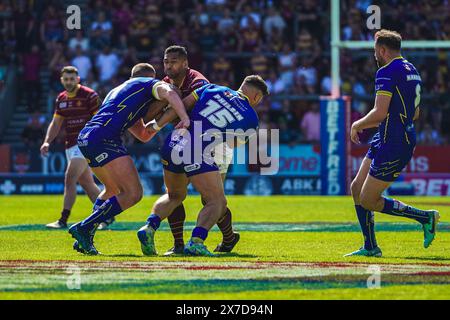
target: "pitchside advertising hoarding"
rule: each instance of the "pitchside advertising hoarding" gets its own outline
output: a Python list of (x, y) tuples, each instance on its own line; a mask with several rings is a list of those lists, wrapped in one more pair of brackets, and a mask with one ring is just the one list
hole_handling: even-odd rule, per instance
[[(320, 174), (320, 147), (311, 145), (300, 145), (294, 146), (280, 145), (279, 170), (277, 175), (261, 175), (256, 171), (252, 171), (249, 165), (231, 165), (228, 176), (224, 186), (226, 194), (263, 195), (281, 194), (286, 195), (315, 195), (320, 194), (321, 187)], [(64, 190), (64, 173), (67, 163), (63, 147), (55, 150), (54, 147), (48, 157), (41, 157), (38, 148), (12, 147), (4, 148), (1, 159), (8, 159), (9, 165), (0, 167), (0, 194), (62, 194)], [(142, 145), (130, 147), (129, 151), (140, 174), (145, 195), (165, 193), (162, 176), (162, 166), (158, 149)], [(190, 193), (195, 195), (195, 190), (190, 188)], [(79, 192), (83, 192), (79, 186)]]
[[(276, 175), (261, 175), (249, 165), (231, 165), (225, 187), (226, 194), (265, 195), (310, 195), (327, 194), (331, 195), (346, 194), (348, 190), (348, 184), (356, 173), (369, 146), (349, 146), (348, 132), (350, 123), (345, 118), (348, 114), (348, 100), (342, 99), (335, 100), (326, 98), (321, 102), (321, 127), (322, 141), (321, 145), (279, 145), (279, 169)], [(64, 172), (67, 164), (63, 147), (53, 148), (48, 158), (41, 157), (38, 148), (15, 147), (7, 145), (0, 145), (0, 194), (62, 194), (64, 189)], [(450, 195), (450, 160), (450, 146), (420, 146), (416, 147), (413, 159), (389, 191), (397, 193), (421, 195)], [(158, 149), (147, 145), (141, 145), (128, 148), (141, 177), (142, 183), (146, 194), (160, 194), (164, 192), (161, 163)], [(189, 193), (196, 193), (191, 187)]]

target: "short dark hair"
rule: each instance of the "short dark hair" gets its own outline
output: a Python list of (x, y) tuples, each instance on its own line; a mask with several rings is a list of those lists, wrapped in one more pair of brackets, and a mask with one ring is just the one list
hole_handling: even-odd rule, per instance
[(243, 84), (246, 84), (252, 86), (257, 89), (261, 91), (265, 97), (266, 96), (270, 94), (269, 93), (268, 87), (266, 83), (262, 77), (258, 75), (249, 75), (244, 79)]
[(131, 74), (131, 78), (140, 77), (154, 77), (156, 74), (156, 72), (154, 68), (151, 64), (145, 63), (138, 63), (140, 64), (136, 64), (132, 69)]
[(64, 73), (75, 73), (78, 77), (78, 69), (76, 67), (72, 66), (66, 66), (62, 68), (60, 73), (61, 77)]
[(401, 49), (401, 44), (402, 38), (400, 34), (398, 32), (384, 29), (381, 30), (375, 33), (375, 37), (376, 45), (383, 45), (389, 48), (390, 49), (398, 51)]
[(186, 59), (187, 59), (188, 55), (187, 50), (185, 47), (177, 45), (173, 45), (166, 48), (165, 53), (165, 55), (169, 53), (178, 53), (178, 55)]

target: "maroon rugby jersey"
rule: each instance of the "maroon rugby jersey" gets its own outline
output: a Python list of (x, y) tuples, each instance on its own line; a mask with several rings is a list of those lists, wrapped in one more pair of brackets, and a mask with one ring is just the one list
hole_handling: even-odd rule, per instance
[[(208, 79), (201, 73), (200, 72), (193, 69), (188, 68), (186, 74), (186, 75), (179, 89), (181, 90), (182, 94), (182, 98), (184, 98), (190, 94), (195, 90), (209, 83)], [(167, 76), (165, 77), (164, 77), (163, 81), (173, 84), (173, 81)]]
[(66, 91), (61, 92), (58, 96), (55, 103), (55, 111), (54, 116), (64, 118), (64, 125), (66, 133), (65, 144), (66, 149), (67, 149), (77, 144), (77, 138), (80, 131), (98, 110), (100, 105), (100, 99), (97, 93), (93, 90), (87, 87), (80, 85), (78, 89), (73, 93), (69, 93)]

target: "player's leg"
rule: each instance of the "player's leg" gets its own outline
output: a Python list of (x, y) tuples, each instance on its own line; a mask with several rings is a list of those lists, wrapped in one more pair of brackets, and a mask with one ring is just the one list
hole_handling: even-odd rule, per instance
[(400, 201), (386, 197), (382, 197), (382, 193), (392, 184), (392, 181), (387, 181), (381, 180), (369, 175), (364, 184), (360, 196), (361, 204), (365, 209), (376, 211), (390, 215), (399, 216), (411, 219), (421, 223), (424, 231), (424, 247), (427, 248), (431, 243), (434, 240), (436, 228), (439, 218), (439, 213), (435, 210), (422, 210), (406, 204)]
[(170, 216), (174, 209), (179, 206), (186, 197), (187, 191), (188, 179), (184, 173), (177, 173), (164, 169), (164, 181), (167, 191), (167, 193), (162, 196), (154, 203), (151, 214), (147, 220), (147, 224), (140, 229), (137, 234), (140, 242), (143, 255), (157, 255), (154, 243), (154, 234), (159, 227), (162, 220)]
[[(98, 208), (104, 201), (98, 198), (101, 191), (95, 182), (93, 177), (93, 173), (91, 169), (87, 167), (80, 177), (78, 181), (90, 199), (93, 204), (94, 202), (94, 210)], [(104, 230), (116, 220), (112, 218), (102, 223), (98, 226), (98, 230)]]
[(209, 230), (215, 225), (227, 207), (227, 202), (224, 194), (223, 183), (219, 171), (210, 171), (191, 176), (190, 181), (194, 187), (201, 195), (205, 203), (205, 204), (199, 213), (196, 226), (192, 232), (192, 236), (185, 249), (185, 252), (189, 254), (200, 255), (212, 255), (203, 244), (208, 235)]
[(364, 246), (359, 250), (366, 250), (368, 255), (376, 248), (378, 247), (376, 240), (374, 226), (374, 215), (373, 211), (368, 210), (361, 206), (360, 196), (363, 185), (369, 173), (371, 162), (372, 164), (372, 159), (365, 157), (362, 162), (359, 170), (356, 176), (351, 184), (351, 191), (353, 199), (358, 220), (363, 234), (364, 240)]
[(138, 174), (131, 157), (127, 155), (113, 159), (101, 167), (94, 167), (92, 172), (105, 184), (105, 188), (99, 195), (99, 201), (104, 201), (101, 206), (95, 209), (95, 204), (92, 214), (88, 217), (70, 228), (69, 232), (78, 240), (81, 247), (86, 253), (96, 254), (96, 250), (93, 246), (93, 237), (99, 224), (114, 217), (135, 204), (141, 200), (143, 192)]
[[(222, 233), (223, 237), (222, 242), (218, 244), (214, 251), (217, 252), (231, 252), (237, 243), (240, 239), (240, 234), (233, 231), (232, 216), (231, 210), (227, 207), (225, 211), (222, 216), (218, 219), (217, 225)], [(214, 150), (214, 161), (218, 166), (221, 177), (224, 184), (229, 166), (231, 164), (233, 157), (233, 150), (225, 143), (216, 146)]]
[(167, 255), (183, 253), (184, 249), (184, 239), (183, 235), (184, 229), (184, 223), (186, 219), (186, 215), (185, 208), (182, 202), (178, 207), (175, 208), (171, 215), (168, 216), (168, 221), (172, 234), (174, 238), (174, 246), (164, 254)]
[(78, 182), (84, 190), (91, 201), (93, 203), (95, 202), (99, 195), (101, 191), (100, 189), (95, 182), (93, 177), (93, 173), (89, 166), (86, 166), (86, 168), (80, 176), (78, 180)]
[(63, 208), (60, 219), (53, 223), (47, 224), (46, 227), (51, 228), (57, 229), (62, 228), (67, 228), (67, 222), (76, 199), (77, 189), (77, 182), (79, 178), (87, 166), (86, 160), (83, 158), (72, 158), (68, 157), (68, 165), (65, 174), (64, 187)]
[[(234, 231), (232, 221), (232, 215), (231, 211), (228, 206), (227, 207), (223, 215), (218, 219), (217, 225), (222, 233), (223, 238), (221, 243), (218, 244), (214, 251), (217, 252), (231, 252), (240, 239), (240, 234)], [(224, 184), (225, 183), (226, 175), (226, 170), (222, 171), (221, 169), (221, 178)], [(204, 204), (203, 198), (202, 201)]]

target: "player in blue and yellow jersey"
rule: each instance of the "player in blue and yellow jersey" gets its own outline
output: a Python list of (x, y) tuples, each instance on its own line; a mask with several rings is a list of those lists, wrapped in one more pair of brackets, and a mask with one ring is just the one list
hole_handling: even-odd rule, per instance
[(143, 192), (137, 171), (131, 158), (122, 142), (121, 137), (126, 130), (130, 131), (135, 137), (144, 142), (149, 141), (154, 134), (148, 130), (149, 124), (145, 124), (143, 119), (158, 100), (169, 103), (181, 120), (177, 128), (189, 128), (190, 121), (180, 97), (170, 84), (154, 79), (155, 71), (152, 65), (142, 63), (133, 67), (130, 79), (108, 93), (98, 113), (87, 123), (78, 136), (78, 146), (98, 179), (104, 184), (105, 188), (100, 194), (94, 206), (92, 214), (84, 220), (74, 225), (69, 229), (69, 233), (77, 240), (74, 244), (74, 249), (85, 254), (99, 254), (93, 244), (93, 237), (99, 224), (114, 217), (139, 202), (142, 197)]
[[(203, 243), (207, 237), (209, 231), (225, 213), (227, 205), (218, 165), (214, 157), (214, 148), (225, 141), (232, 148), (237, 145), (245, 143), (251, 132), (255, 133), (259, 122), (257, 114), (254, 109), (268, 92), (266, 82), (259, 76), (254, 75), (246, 77), (238, 91), (226, 87), (210, 84), (197, 89), (183, 100), (186, 109), (192, 109), (190, 114), (192, 123), (188, 130), (182, 132), (175, 130), (172, 135), (168, 136), (162, 149), (162, 160), (164, 168), (164, 181), (168, 192), (156, 201), (146, 225), (138, 231), (138, 236), (144, 255), (155, 255), (154, 235), (162, 220), (168, 217), (173, 211), (186, 198), (188, 185), (190, 182), (201, 195), (204, 202), (204, 206), (198, 216), (197, 224), (192, 233), (192, 237), (185, 247), (185, 253), (193, 255), (212, 255)], [(176, 115), (169, 110), (157, 122), (154, 128), (157, 130), (173, 119)]]
[(394, 182), (412, 158), (416, 142), (416, 135), (413, 121), (419, 117), (419, 109), (421, 89), (421, 78), (415, 67), (400, 55), (402, 37), (396, 31), (380, 30), (375, 35), (375, 56), (379, 69), (376, 74), (375, 85), (376, 96), (374, 108), (363, 118), (353, 123), (351, 130), (351, 140), (355, 143), (359, 143), (358, 133), (369, 128), (378, 127), (378, 131), (371, 142), (370, 148), (362, 163), (358, 173), (351, 185), (351, 189), (359, 222), (364, 236), (364, 246), (360, 249), (345, 256), (381, 256), (382, 252), (377, 244), (374, 229), (374, 211), (415, 220), (422, 224), (424, 235), (424, 247), (427, 248), (435, 238), (436, 228), (439, 218), (439, 213), (435, 210), (420, 210), (396, 200), (382, 196), (383, 192)]

